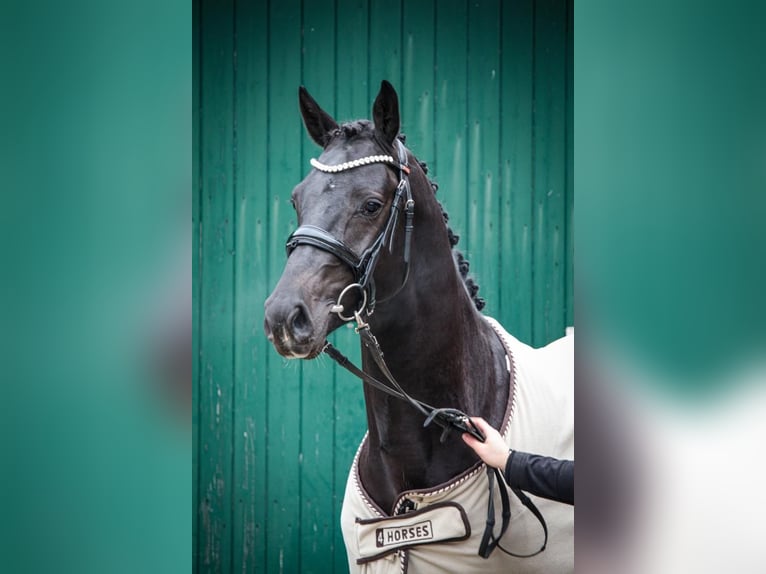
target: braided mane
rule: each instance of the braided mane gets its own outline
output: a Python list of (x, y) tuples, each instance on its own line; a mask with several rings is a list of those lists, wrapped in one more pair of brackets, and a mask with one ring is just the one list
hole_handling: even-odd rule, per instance
[[(437, 200), (442, 212), (454, 258), (462, 279), (476, 307), (480, 312), (484, 307), (486, 302), (483, 298), (478, 296), (479, 286), (476, 282), (473, 276), (469, 275), (470, 264), (461, 251), (457, 250), (456, 246), (459, 241), (459, 237), (448, 224), (449, 216), (441, 202)], [(428, 168), (425, 162), (417, 160), (421, 168), (426, 175), (428, 174)], [(428, 179), (435, 195), (438, 190), (438, 184), (429, 178)], [(404, 144), (405, 137), (402, 133), (399, 137)]]

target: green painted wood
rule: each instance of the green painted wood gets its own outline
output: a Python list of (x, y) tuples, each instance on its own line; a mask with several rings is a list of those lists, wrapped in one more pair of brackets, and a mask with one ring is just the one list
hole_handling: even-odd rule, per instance
[[(434, 161), (429, 175), (439, 184), (437, 197), (448, 209), (451, 227), (462, 238), (459, 244), (460, 249), (465, 246), (468, 193), (466, 169), (467, 159), (467, 84), (466, 65), (468, 44), (466, 23), (467, 15), (466, 1), (460, 0), (446, 0), (437, 2), (435, 8), (435, 105), (436, 115), (434, 125)], [(409, 142), (417, 154), (417, 142)]]
[[(281, 360), (262, 335), (263, 301), (276, 283), (285, 262), (284, 240), (296, 224), (288, 194), (308, 171), (308, 158), (320, 153), (304, 132), (298, 113), (296, 88), (302, 84), (339, 120), (368, 116), (381, 79), (392, 80), (402, 99), (403, 129), (416, 156), (429, 163), (430, 174), (440, 185), (439, 193), (488, 302), (487, 309), (521, 339), (539, 345), (556, 336), (572, 318), (572, 14), (571, 3), (448, 0), (389, 4), (380, 0), (342, 0), (323, 2), (216, 3), (196, 0), (195, 38), (194, 197), (194, 350), (195, 354), (193, 547), (195, 572), (344, 572), (348, 568), (338, 520), (348, 471), (366, 424), (361, 383), (324, 359), (307, 364)], [(331, 336), (334, 343), (358, 362), (359, 344), (352, 330), (341, 329)]]
[(499, 133), (499, 120), (500, 115), (499, 96), (500, 43), (499, 32), (500, 0), (482, 0), (470, 3), (468, 10), (468, 81), (469, 91), (467, 119), (469, 135), (468, 144), (468, 220), (466, 246), (473, 270), (481, 287), (482, 296), (488, 301), (485, 312), (491, 315), (497, 315), (499, 282), (497, 259), (499, 242), (500, 210), (498, 181)]
[(193, 159), (192, 178), (192, 295), (193, 305), (192, 328), (192, 433), (193, 440), (192, 457), (192, 567), (194, 572), (199, 572), (198, 532), (199, 470), (199, 437), (200, 427), (199, 423), (200, 389), (198, 382), (200, 378), (200, 343), (200, 303), (201, 286), (200, 249), (201, 229), (200, 214), (201, 164), (199, 160), (200, 148), (200, 74), (196, 72), (200, 67), (200, 0), (194, 0), (192, 7), (192, 66), (194, 71), (192, 81), (192, 155)]
[(499, 255), (502, 284), (499, 292), (500, 316), (507, 329), (526, 342), (532, 341), (533, 325), (533, 308), (530, 303), (533, 296), (533, 252), (532, 248), (533, 232), (532, 206), (533, 174), (533, 40), (533, 0), (520, 0), (502, 5), (502, 96), (501, 137), (502, 191), (501, 214), (503, 222)]
[(408, 142), (417, 142), (417, 156), (421, 161), (432, 162), (434, 155), (434, 91), (435, 31), (434, 4), (433, 0), (422, 0), (418, 2), (407, 2), (403, 3), (402, 68), (403, 79), (398, 89), (401, 101), (402, 131), (408, 136)]
[(563, 335), (566, 317), (565, 300), (565, 265), (566, 249), (564, 243), (566, 232), (565, 208), (566, 204), (566, 48), (566, 14), (560, 2), (553, 0), (535, 2), (534, 113), (534, 215), (535, 235), (533, 248), (535, 261), (533, 284), (533, 307), (535, 316), (533, 344), (538, 346)]
[(367, 98), (371, 105), (377, 93), (381, 82), (385, 78), (396, 86), (402, 86), (402, 75), (401, 38), (402, 6), (398, 3), (392, 3), (386, 0), (369, 0), (369, 19), (374, 25), (369, 28), (369, 69), (368, 73), (369, 81)]
[(233, 6), (231, 2), (207, 2), (203, 0), (201, 8), (202, 75), (200, 128), (204, 143), (201, 155), (201, 250), (200, 339), (199, 423), (200, 431), (199, 526), (199, 572), (229, 572), (232, 564), (231, 532), (232, 528), (232, 458), (233, 350), (232, 322), (233, 304), (233, 172), (233, 126), (231, 110), (233, 78)]
[(341, 121), (370, 117), (371, 104), (368, 100), (369, 33), (368, 20), (368, 0), (336, 0), (336, 16), (338, 31), (335, 41), (336, 47), (335, 60), (337, 72), (336, 95), (336, 120)]
[(270, 347), (263, 334), (263, 302), (270, 290), (268, 275), (268, 212), (269, 202), (266, 158), (268, 154), (268, 37), (266, 4), (244, 2), (237, 3), (235, 15), (236, 45), (234, 100), (235, 138), (235, 219), (236, 239), (235, 262), (236, 295), (234, 313), (235, 363), (234, 453), (233, 532), (232, 536), (233, 572), (259, 572), (266, 559), (268, 468), (266, 464), (268, 395), (266, 365)]

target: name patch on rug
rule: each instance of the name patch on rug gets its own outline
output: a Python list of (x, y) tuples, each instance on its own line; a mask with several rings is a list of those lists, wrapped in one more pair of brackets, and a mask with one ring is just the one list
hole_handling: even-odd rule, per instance
[(470, 536), (470, 526), (465, 511), (459, 504), (452, 502), (442, 502), (400, 516), (372, 519), (356, 519), (356, 530), (360, 557), (356, 563), (361, 564), (376, 560), (400, 549), (421, 545), (464, 540)]
[(420, 542), (433, 539), (433, 526), (431, 520), (427, 520), (410, 526), (405, 526), (381, 528), (376, 529), (376, 547), (381, 548), (393, 545), (398, 545), (405, 541), (409, 543)]

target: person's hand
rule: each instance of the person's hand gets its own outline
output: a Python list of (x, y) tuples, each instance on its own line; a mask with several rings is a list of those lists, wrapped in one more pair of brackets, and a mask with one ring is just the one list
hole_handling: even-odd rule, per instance
[(485, 442), (480, 442), (479, 440), (467, 433), (463, 433), (462, 437), (465, 443), (474, 450), (479, 457), (488, 465), (503, 470), (505, 467), (509, 454), (509, 449), (499, 432), (488, 424), (482, 417), (471, 417), (471, 420), (476, 426), (485, 436)]

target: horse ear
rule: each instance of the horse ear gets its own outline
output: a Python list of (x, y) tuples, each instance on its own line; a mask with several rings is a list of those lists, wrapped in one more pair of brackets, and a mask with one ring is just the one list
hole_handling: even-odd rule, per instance
[(373, 118), (376, 131), (382, 136), (387, 143), (392, 144), (398, 134), (400, 126), (400, 122), (398, 98), (395, 89), (388, 81), (382, 80), (380, 89), (373, 106)]
[(320, 146), (324, 148), (329, 141), (330, 137), (330, 133), (338, 128), (337, 122), (328, 114), (323, 110), (303, 86), (299, 86), (299, 99), (300, 111), (307, 130), (312, 140)]

